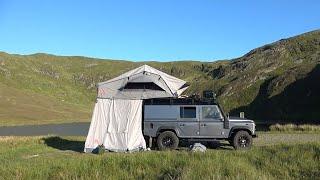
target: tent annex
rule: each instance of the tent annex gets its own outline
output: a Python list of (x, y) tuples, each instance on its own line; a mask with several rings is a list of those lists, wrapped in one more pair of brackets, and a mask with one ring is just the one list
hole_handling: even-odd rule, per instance
[(189, 88), (185, 81), (179, 79), (146, 65), (137, 68), (108, 81), (104, 82), (98, 84), (98, 89), (97, 100), (94, 109), (91, 123), (85, 145), (84, 152), (91, 152), (100, 145), (102, 145), (108, 150), (119, 152), (128, 151), (133, 151), (146, 148), (146, 144), (142, 132), (142, 109), (143, 99), (155, 98), (176, 97), (180, 96), (182, 92)]

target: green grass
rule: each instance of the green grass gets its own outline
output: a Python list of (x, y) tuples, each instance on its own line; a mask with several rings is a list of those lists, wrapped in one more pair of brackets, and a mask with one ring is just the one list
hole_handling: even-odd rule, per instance
[(313, 179), (318, 178), (320, 174), (320, 144), (319, 140), (307, 143), (303, 142), (292, 144), (271, 144), (267, 146), (258, 143), (258, 138), (256, 144), (250, 151), (236, 151), (229, 149), (208, 150), (206, 153), (193, 153), (185, 150), (160, 152), (156, 151), (126, 154), (122, 153), (106, 153), (99, 155), (79, 153), (82, 150), (84, 137), (7, 137), (5, 138), (0, 138), (0, 179), (302, 179), (300, 178)]
[(24, 125), (33, 124), (51, 124), (56, 123), (79, 122), (90, 121), (91, 113), (93, 105), (86, 107), (81, 106), (58, 100), (52, 97), (39, 94), (31, 92), (27, 92), (20, 90), (16, 88), (9, 87), (0, 83), (0, 126)]

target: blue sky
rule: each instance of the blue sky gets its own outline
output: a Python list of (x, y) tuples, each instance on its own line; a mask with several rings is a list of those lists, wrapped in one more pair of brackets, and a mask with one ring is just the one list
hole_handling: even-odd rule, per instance
[(62, 55), (78, 55), (102, 58), (123, 59), (139, 61), (144, 60), (170, 61), (175, 60), (194, 60), (211, 61), (221, 59), (228, 59), (238, 57), (254, 48), (277, 40), (320, 28), (320, 0), (302, 0), (250, 0), (233, 1), (209, 0), (162, 0), (158, 1), (146, 0), (125, 1), (119, 0), (115, 1), (89, 0), (85, 1), (77, 0), (30, 0), (26, 1), (20, 0), (0, 0), (0, 51), (22, 54), (30, 54), (40, 52)]

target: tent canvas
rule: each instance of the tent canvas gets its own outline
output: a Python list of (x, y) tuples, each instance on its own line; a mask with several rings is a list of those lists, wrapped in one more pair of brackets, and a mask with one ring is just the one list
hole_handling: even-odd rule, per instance
[(113, 151), (133, 151), (137, 149), (146, 149), (146, 144), (144, 138), (142, 134), (142, 129), (141, 125), (142, 121), (142, 100), (133, 100), (111, 99), (97, 99), (94, 109), (93, 115), (89, 131), (85, 144), (85, 152), (92, 152), (97, 146), (102, 145), (107, 149)]
[(142, 99), (170, 97), (177, 97), (181, 95), (181, 93), (187, 89), (186, 82), (182, 80), (155, 69), (147, 65), (142, 66), (137, 68), (105, 82), (98, 83), (97, 89), (98, 87), (97, 101), (94, 108), (92, 119), (85, 145), (84, 152), (90, 152), (101, 144), (108, 150), (115, 151), (133, 151), (137, 149), (146, 149), (146, 144), (142, 132)]
[[(176, 97), (180, 96), (187, 87), (186, 82), (149, 66), (148, 65), (144, 65), (130, 71), (110, 80), (104, 82), (98, 83), (98, 98), (128, 99), (146, 99), (158, 97), (158, 98), (167, 97)], [(127, 88), (129, 84), (132, 88)], [(134, 88), (135, 85), (138, 88)], [(142, 85), (139, 87), (138, 85)], [(140, 87), (143, 86), (143, 88)]]

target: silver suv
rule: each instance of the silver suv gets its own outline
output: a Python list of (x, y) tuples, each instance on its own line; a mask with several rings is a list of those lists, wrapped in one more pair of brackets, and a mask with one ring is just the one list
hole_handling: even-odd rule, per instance
[(235, 149), (247, 149), (251, 147), (252, 143), (252, 137), (256, 137), (255, 130), (255, 125), (254, 121), (248, 119), (236, 117), (227, 117), (222, 110), (219, 105), (215, 100), (211, 99), (176, 98), (170, 98), (166, 99), (151, 99), (144, 102), (144, 114), (143, 132), (149, 139), (149, 144), (151, 144), (154, 139), (159, 149), (175, 149), (178, 147), (180, 140), (206, 141), (219, 140), (228, 140)]

